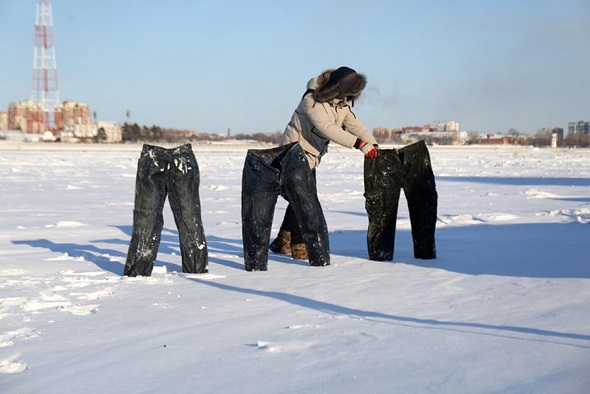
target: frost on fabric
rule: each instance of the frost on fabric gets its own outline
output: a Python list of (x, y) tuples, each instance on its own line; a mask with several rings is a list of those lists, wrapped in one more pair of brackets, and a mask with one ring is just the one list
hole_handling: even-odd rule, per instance
[(185, 157), (181, 157), (179, 158), (175, 158), (174, 163), (175, 167), (181, 172), (184, 174), (188, 173), (188, 171), (192, 169), (192, 168)]

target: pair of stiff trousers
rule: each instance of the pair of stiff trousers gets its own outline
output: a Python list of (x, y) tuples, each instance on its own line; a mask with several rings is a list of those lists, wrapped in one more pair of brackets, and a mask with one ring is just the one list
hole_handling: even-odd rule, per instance
[(365, 158), (364, 165), (364, 178), (366, 205), (369, 222), (367, 237), (369, 259), (379, 261), (393, 260), (396, 224), (400, 194), (400, 190), (403, 189), (408, 205), (415, 258), (424, 259), (436, 259), (435, 234), (435, 229), (437, 218), (437, 206), (438, 196), (429, 153), (424, 140), (398, 149), (378, 149), (378, 158)]
[(156, 259), (163, 226), (163, 209), (167, 196), (169, 201), (179, 235), (182, 264), (182, 271), (186, 273), (208, 273), (208, 254), (204, 230), (202, 222), (199, 192), (200, 175), (198, 165), (190, 144), (186, 144), (172, 149), (167, 149), (157, 146), (144, 144), (138, 164), (135, 191), (135, 199), (133, 215), (133, 230), (124, 272), (128, 276), (150, 276)]
[(279, 195), (286, 199), (292, 207), (296, 217), (307, 249), (309, 261), (312, 266), (325, 266), (330, 264), (328, 230), (317, 194), (315, 181), (304, 151), (298, 142), (280, 147), (260, 150), (248, 150), (243, 171), (242, 186), (242, 229), (245, 267), (247, 271), (267, 271), (270, 236), (276, 202)]

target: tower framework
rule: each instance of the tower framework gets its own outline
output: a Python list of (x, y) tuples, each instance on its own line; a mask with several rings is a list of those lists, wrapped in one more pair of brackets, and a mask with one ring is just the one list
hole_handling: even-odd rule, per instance
[(55, 131), (55, 108), (59, 102), (58, 76), (54, 42), (52, 8), (51, 0), (36, 0), (35, 36), (32, 85), (32, 99), (40, 107), (44, 114), (44, 131)]

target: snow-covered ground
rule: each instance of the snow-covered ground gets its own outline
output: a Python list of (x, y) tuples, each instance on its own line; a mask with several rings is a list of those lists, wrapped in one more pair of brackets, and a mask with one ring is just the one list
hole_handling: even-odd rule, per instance
[[(319, 196), (329, 225), (332, 266), (318, 268), (271, 253), (268, 272), (247, 272), (243, 269), (240, 212), (241, 175), (246, 147), (194, 147), (201, 171), (201, 198), (210, 259), (210, 274), (182, 275), (177, 231), (167, 203), (162, 243), (152, 277), (121, 277), (131, 232), (135, 174), (140, 145), (0, 145), (0, 393), (359, 393), (590, 393), (590, 150), (541, 150), (529, 148), (430, 148), (439, 196), (436, 261), (413, 259), (408, 213), (403, 195), (400, 206), (394, 262), (376, 262), (367, 260), (362, 161), (360, 153), (336, 148), (328, 154), (318, 170)], [(272, 234), (276, 235), (286, 204), (279, 197)]]

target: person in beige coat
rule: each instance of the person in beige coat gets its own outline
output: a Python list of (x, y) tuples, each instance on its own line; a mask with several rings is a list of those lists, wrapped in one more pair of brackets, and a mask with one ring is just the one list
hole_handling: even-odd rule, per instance
[[(354, 101), (358, 99), (366, 84), (365, 76), (348, 67), (340, 67), (336, 69), (328, 69), (308, 82), (307, 89), (286, 128), (279, 145), (284, 145), (298, 141), (304, 150), (313, 174), (326, 152), (330, 141), (349, 148), (356, 148), (369, 158), (377, 157), (377, 143), (371, 132), (364, 126), (353, 111)], [(277, 237), (270, 245), (270, 250), (276, 253), (291, 254), (294, 259), (307, 260), (307, 251), (293, 210), (289, 204), (286, 211), (284, 219)]]

